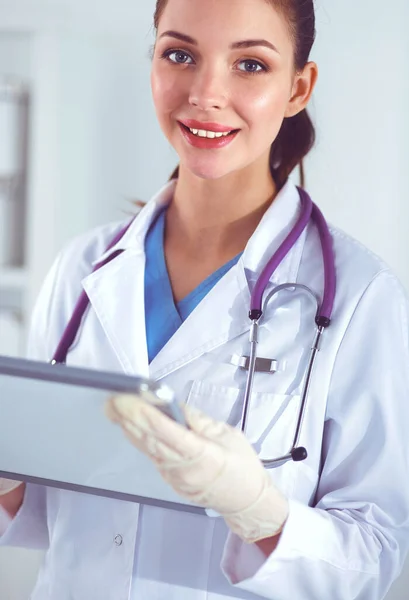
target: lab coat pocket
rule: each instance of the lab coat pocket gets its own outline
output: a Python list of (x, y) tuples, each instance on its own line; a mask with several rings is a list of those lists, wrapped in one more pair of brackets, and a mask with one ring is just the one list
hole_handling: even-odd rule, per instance
[[(276, 458), (288, 452), (293, 442), (300, 403), (300, 396), (260, 392), (253, 392), (248, 413), (246, 436), (257, 452), (261, 459), (267, 459)], [(193, 381), (187, 400), (187, 404), (197, 408), (217, 420), (226, 422), (235, 427), (240, 426), (243, 403), (243, 390), (202, 381)]]

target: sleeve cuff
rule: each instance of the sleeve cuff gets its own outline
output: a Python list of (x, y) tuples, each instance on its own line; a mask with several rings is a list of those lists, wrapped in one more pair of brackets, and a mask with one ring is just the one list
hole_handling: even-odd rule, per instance
[[(289, 515), (275, 550), (270, 556), (266, 557), (256, 544), (246, 544), (235, 535), (230, 533), (227, 539), (223, 554), (221, 568), (230, 583), (255, 593), (268, 579), (273, 574), (280, 571), (297, 558), (305, 558), (323, 563), (344, 571), (353, 570), (377, 575), (378, 571), (377, 562), (370, 563), (358, 557), (352, 558), (345, 555), (342, 528), (338, 527), (333, 515), (324, 510), (310, 507), (294, 500), (289, 500)], [(348, 527), (348, 522), (343, 522), (344, 527)], [(349, 521), (344, 517), (343, 521)]]
[[(323, 522), (322, 515), (316, 515), (317, 510), (293, 500), (289, 500), (289, 515), (281, 534), (276, 548), (272, 554), (266, 557), (256, 544), (247, 544), (234, 534), (230, 533), (227, 539), (223, 554), (221, 568), (231, 585), (240, 585), (245, 584), (245, 589), (254, 590), (253, 584), (264, 581), (273, 573), (282, 569), (287, 562), (293, 561), (296, 556), (305, 556), (314, 557), (314, 549), (319, 548), (318, 554), (322, 554), (323, 549), (328, 546), (327, 519)], [(319, 511), (325, 515), (325, 511)]]
[(291, 529), (291, 523), (296, 517), (294, 514), (294, 502), (289, 500), (289, 515), (280, 536), (276, 549), (270, 556), (266, 557), (260, 548), (255, 544), (248, 544), (244, 542), (235, 534), (229, 533), (224, 550), (221, 567), (224, 574), (232, 585), (236, 585), (246, 582), (250, 584), (252, 580), (263, 579), (267, 571), (270, 575), (274, 571), (280, 568), (280, 556), (292, 555), (291, 546), (291, 535), (288, 530)]

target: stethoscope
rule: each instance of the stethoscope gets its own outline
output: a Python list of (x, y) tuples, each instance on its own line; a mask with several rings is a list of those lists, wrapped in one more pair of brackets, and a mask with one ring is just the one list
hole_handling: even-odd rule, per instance
[(259, 324), (263, 314), (263, 296), (271, 277), (287, 254), (292, 249), (296, 242), (311, 220), (315, 223), (318, 231), (322, 250), (324, 273), (324, 292), (321, 306), (316, 295), (305, 285), (294, 283), (287, 283), (276, 286), (264, 300), (264, 307), (266, 307), (271, 298), (284, 289), (297, 289), (308, 295), (316, 305), (315, 320), (316, 329), (300, 397), (300, 404), (291, 449), (285, 454), (277, 458), (261, 460), (265, 468), (274, 468), (282, 465), (290, 460), (298, 462), (306, 459), (308, 455), (305, 447), (298, 446), (300, 438), (312, 373), (324, 329), (330, 325), (335, 295), (336, 284), (335, 263), (332, 245), (332, 238), (325, 219), (321, 212), (308, 195), (302, 188), (298, 188), (301, 201), (301, 214), (296, 224), (261, 273), (255, 285), (251, 296), (249, 316), (251, 321), (250, 336), (250, 355), (240, 426), (245, 433), (251, 401), (251, 395), (256, 365)]
[[(250, 352), (240, 425), (241, 430), (245, 433), (251, 402), (251, 396), (256, 366), (259, 325), (263, 315), (263, 297), (272, 276), (285, 257), (295, 244), (311, 220), (315, 223), (319, 234), (322, 252), (324, 269), (324, 292), (321, 305), (316, 295), (305, 285), (294, 283), (286, 283), (275, 287), (264, 300), (265, 308), (272, 297), (284, 289), (297, 289), (308, 295), (316, 305), (315, 321), (316, 329), (307, 368), (302, 387), (296, 426), (291, 448), (287, 453), (277, 458), (261, 460), (266, 468), (278, 467), (290, 460), (301, 461), (307, 459), (307, 450), (299, 444), (312, 374), (323, 331), (330, 325), (336, 286), (335, 266), (331, 235), (323, 215), (308, 195), (302, 188), (298, 188), (301, 201), (301, 213), (294, 227), (268, 262), (258, 278), (251, 295), (249, 317), (251, 321), (250, 334)], [(89, 305), (89, 298), (83, 290), (62, 336), (52, 360), (50, 364), (64, 364), (70, 349), (79, 332), (82, 320)], [(115, 237), (107, 247), (106, 252), (113, 248), (127, 232), (133, 221), (133, 218)], [(123, 249), (118, 249), (94, 267), (93, 273), (122, 253)]]

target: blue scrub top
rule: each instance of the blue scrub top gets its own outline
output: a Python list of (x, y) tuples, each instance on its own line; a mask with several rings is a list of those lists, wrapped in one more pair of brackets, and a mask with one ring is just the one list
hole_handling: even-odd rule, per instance
[(165, 209), (159, 213), (151, 226), (146, 237), (145, 244), (146, 261), (145, 270), (145, 310), (146, 332), (149, 363), (152, 360), (206, 295), (231, 267), (237, 263), (241, 255), (239, 254), (207, 278), (181, 301), (175, 304), (164, 255), (164, 247)]

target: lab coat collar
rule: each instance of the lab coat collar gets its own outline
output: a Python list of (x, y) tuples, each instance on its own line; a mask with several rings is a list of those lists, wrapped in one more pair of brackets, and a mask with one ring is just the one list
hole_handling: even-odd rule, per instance
[[(251, 291), (258, 275), (296, 222), (300, 208), (299, 194), (293, 183), (287, 182), (263, 217), (239, 261), (216, 285), (201, 302), (149, 365), (147, 356), (144, 297), (144, 239), (151, 223), (158, 211), (172, 199), (176, 182), (170, 182), (140, 211), (123, 238), (110, 251), (99, 258), (98, 263), (116, 250), (126, 250), (119, 256), (86, 278), (83, 284), (95, 311), (125, 371), (159, 379), (167, 375), (248, 330), (250, 326), (248, 315)], [(270, 286), (296, 279), (305, 237), (304, 233), (280, 265), (271, 281)], [(121, 291), (113, 295), (113, 290)]]
[(156, 195), (140, 209), (135, 216), (129, 228), (120, 240), (111, 248), (98, 257), (92, 264), (94, 266), (103, 262), (118, 251), (124, 251), (132, 248), (143, 250), (145, 237), (149, 228), (157, 213), (170, 203), (172, 199), (176, 185), (176, 180), (172, 180), (162, 187)]
[[(264, 215), (246, 247), (243, 257), (243, 264), (250, 289), (252, 288), (260, 273), (296, 224), (301, 212), (301, 202), (298, 190), (294, 183), (288, 180), (278, 194), (269, 208)], [(305, 238), (305, 232), (280, 264), (271, 279), (270, 284), (276, 284), (296, 280), (298, 270)]]

